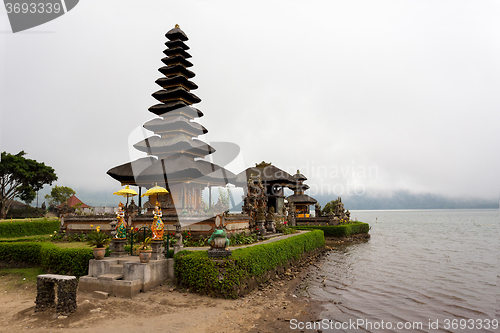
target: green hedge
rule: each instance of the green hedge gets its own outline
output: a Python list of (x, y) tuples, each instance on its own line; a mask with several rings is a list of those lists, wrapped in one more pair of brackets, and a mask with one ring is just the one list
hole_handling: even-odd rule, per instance
[(323, 230), (325, 237), (346, 237), (355, 234), (368, 233), (370, 228), (368, 223), (358, 222), (353, 222), (353, 223), (341, 225), (331, 226), (321, 226), (305, 225), (293, 227), (294, 229), (301, 230)]
[(230, 257), (216, 261), (209, 258), (206, 251), (181, 251), (175, 257), (175, 272), (178, 283), (183, 286), (200, 293), (229, 298), (238, 298), (240, 284), (245, 279), (258, 278), (270, 270), (286, 264), (291, 260), (297, 260), (305, 253), (324, 246), (325, 242), (323, 231), (317, 230), (277, 241), (260, 245), (251, 246), (233, 251)]
[(78, 276), (86, 275), (88, 271), (89, 260), (94, 258), (92, 249), (62, 249), (51, 243), (47, 242), (21, 242), (19, 243), (0, 243), (0, 261), (9, 262), (25, 263), (30, 266), (38, 266), (43, 268), (48, 271), (58, 274), (73, 275)]
[(26, 221), (13, 221), (5, 220), (0, 223), (0, 238), (20, 237), (34, 235), (44, 235), (51, 234), (55, 231), (59, 230), (60, 222), (57, 220), (52, 220), (42, 219), (44, 220)]

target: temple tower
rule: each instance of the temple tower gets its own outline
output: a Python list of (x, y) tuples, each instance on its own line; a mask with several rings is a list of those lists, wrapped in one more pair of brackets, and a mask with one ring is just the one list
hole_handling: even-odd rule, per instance
[[(153, 132), (153, 135), (135, 144), (134, 148), (146, 153), (150, 156), (112, 168), (106, 173), (123, 184), (133, 185), (149, 188), (156, 185), (165, 186), (171, 194), (159, 197), (164, 213), (193, 213), (201, 210), (201, 191), (208, 186), (225, 186), (234, 175), (229, 171), (202, 159), (208, 155), (214, 153), (216, 149), (196, 138), (208, 132), (206, 128), (192, 120), (203, 116), (203, 112), (192, 106), (202, 100), (191, 92), (199, 87), (191, 80), (196, 74), (187, 68), (194, 66), (188, 59), (192, 56), (186, 51), (190, 49), (185, 43), (188, 39), (187, 35), (177, 25), (165, 34), (168, 41), (164, 44), (168, 47), (164, 52), (166, 56), (161, 61), (166, 65), (158, 69), (164, 76), (154, 81), (162, 88), (151, 95), (161, 103), (150, 106), (149, 111), (157, 116), (142, 126)], [(150, 199), (152, 205), (157, 199), (153, 195)]]

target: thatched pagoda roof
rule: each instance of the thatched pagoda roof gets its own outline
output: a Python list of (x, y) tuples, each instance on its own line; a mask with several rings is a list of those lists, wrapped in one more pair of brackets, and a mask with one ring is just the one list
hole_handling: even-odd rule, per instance
[(179, 47), (185, 50), (189, 50), (191, 48), (182, 41), (180, 40), (174, 40), (170, 41), (170, 40), (164, 43), (168, 48), (174, 48)]
[(307, 178), (297, 170), (297, 173), (292, 177), (297, 181), (303, 181), (307, 180)]
[(306, 190), (310, 188), (309, 185), (305, 184), (295, 183), (290, 183), (285, 186), (291, 189), (292, 190), (296, 190), (294, 191), (301, 190)]
[(172, 66), (177, 64), (181, 64), (183, 66), (187, 68), (193, 66), (193, 64), (189, 61), (183, 58), (182, 56), (178, 55), (177, 56), (167, 57), (161, 59), (161, 60), (164, 64), (168, 66)]
[(168, 56), (172, 56), (179, 55), (187, 59), (193, 57), (181, 47), (176, 47), (174, 48), (169, 48), (164, 50), (163, 53)]
[(189, 90), (194, 90), (198, 88), (198, 87), (194, 82), (190, 81), (184, 76), (180, 75), (175, 75), (177, 76), (167, 77), (163, 77), (156, 80), (155, 83), (166, 89), (169, 88), (177, 86), (182, 86)]
[(160, 116), (166, 113), (180, 108), (189, 106), (190, 104), (184, 101), (180, 100), (175, 100), (173, 101), (165, 102), (161, 104), (157, 104), (150, 107), (148, 110), (153, 113)]
[(294, 182), (293, 177), (285, 171), (284, 171), (273, 165), (269, 165), (262, 168), (258, 167), (252, 167), (248, 168), (237, 175), (234, 181), (234, 184), (240, 186), (246, 186), (248, 180), (255, 176), (259, 176), (263, 183), (274, 184), (286, 184)]
[(292, 202), (295, 204), (309, 204), (309, 205), (318, 203), (317, 202), (317, 200), (307, 195), (303, 194), (295, 194), (288, 197), (287, 196), (287, 200), (290, 202)]
[(165, 35), (169, 40), (176, 40), (187, 41), (188, 39), (187, 35), (181, 30), (178, 24), (176, 24), (174, 28), (168, 31)]
[(124, 185), (126, 184), (131, 185), (135, 185), (135, 178), (145, 169), (153, 164), (157, 162), (157, 159), (151, 156), (141, 158), (132, 162), (128, 162), (124, 164), (114, 167), (108, 170), (107, 173), (109, 175), (113, 178), (119, 181)]
[(179, 134), (172, 137), (164, 138), (157, 136), (152, 136), (135, 144), (134, 148), (149, 154), (165, 156), (171, 155), (182, 152), (190, 155), (201, 156), (205, 156), (215, 152), (215, 149), (206, 143), (200, 140), (191, 138), (191, 137), (184, 134)]
[(208, 132), (206, 128), (200, 124), (196, 122), (190, 121), (186, 118), (182, 116), (173, 117), (164, 119), (160, 118), (155, 118), (145, 123), (143, 127), (160, 135), (164, 133), (175, 131), (185, 132), (190, 133), (194, 136), (202, 135)]
[(195, 75), (195, 73), (191, 71), (182, 65), (180, 64), (175, 64), (177, 65), (167, 66), (163, 66), (158, 69), (158, 71), (168, 77), (176, 75), (181, 75), (186, 77), (187, 78), (193, 78)]
[(236, 177), (232, 172), (209, 162), (202, 160), (194, 160), (184, 155), (179, 154), (177, 157), (160, 160), (143, 171), (138, 177), (138, 181), (143, 184), (152, 184), (156, 182), (164, 181), (169, 184), (186, 182), (190, 182), (224, 186)]
[(159, 90), (152, 94), (154, 98), (161, 102), (166, 102), (170, 100), (177, 99), (181, 99), (187, 102), (192, 104), (201, 102), (201, 99), (195, 95), (187, 91), (181, 87), (176, 87), (168, 90), (163, 89)]

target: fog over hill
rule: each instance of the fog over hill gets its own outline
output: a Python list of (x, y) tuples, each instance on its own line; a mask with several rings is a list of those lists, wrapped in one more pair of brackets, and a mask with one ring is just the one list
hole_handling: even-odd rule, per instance
[[(443, 195), (413, 193), (409, 191), (402, 190), (393, 192), (392, 194), (376, 195), (368, 193), (361, 195), (342, 196), (342, 200), (348, 210), (371, 210), (394, 209), (499, 209), (499, 200), (461, 197), (457, 198), (448, 197)], [(117, 206), (120, 201), (125, 202), (125, 198), (114, 195), (109, 191), (91, 191), (83, 189), (74, 188), (77, 197), (85, 203), (92, 206)], [(328, 202), (337, 198), (335, 195), (312, 195), (323, 206)], [(234, 190), (233, 196), (236, 206), (231, 211), (241, 211), (241, 203), (237, 202), (241, 194)], [(50, 192), (50, 187), (46, 187), (39, 192), (39, 207), (44, 200), (44, 195)], [(212, 189), (212, 201), (216, 202), (218, 195), (218, 189)], [(30, 205), (36, 206), (36, 198)], [(138, 203), (138, 196), (134, 197), (136, 203)], [(142, 198), (143, 202), (148, 198)]]
[[(454, 198), (427, 193), (428, 194), (418, 194), (407, 191), (400, 190), (388, 195), (379, 195), (375, 196), (370, 194), (347, 196), (341, 198), (347, 209), (354, 210), (371, 210), (394, 209), (499, 209), (499, 200), (493, 200), (473, 198)], [(337, 198), (333, 198), (326, 196), (317, 196), (316, 198), (323, 207), (328, 202)]]

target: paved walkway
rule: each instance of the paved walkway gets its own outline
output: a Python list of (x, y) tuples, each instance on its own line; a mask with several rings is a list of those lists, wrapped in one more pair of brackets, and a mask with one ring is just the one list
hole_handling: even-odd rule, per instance
[[(292, 234), (284, 235), (271, 238), (267, 240), (245, 245), (231, 246), (228, 248), (231, 250), (235, 250), (237, 249), (244, 248), (257, 245), (265, 244), (273, 242), (291, 237), (299, 235), (310, 231), (302, 230), (296, 230), (299, 232)], [(206, 251), (211, 248), (209, 247), (185, 247), (181, 250), (197, 251), (201, 251), (202, 250)]]

